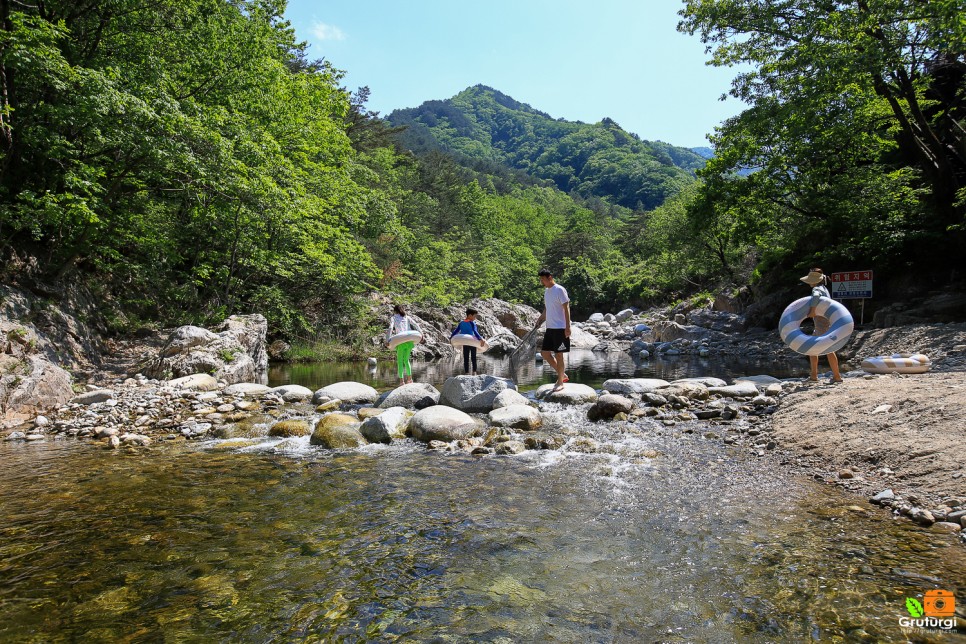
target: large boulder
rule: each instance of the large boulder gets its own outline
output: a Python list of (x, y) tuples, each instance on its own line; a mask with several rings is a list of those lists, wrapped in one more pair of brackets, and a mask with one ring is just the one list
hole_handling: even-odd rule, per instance
[(552, 402), (566, 404), (579, 404), (589, 402), (593, 402), (597, 400), (597, 394), (594, 389), (586, 385), (568, 382), (564, 384), (562, 388), (557, 389), (555, 384), (547, 384), (538, 388), (535, 394), (536, 397), (546, 402)]
[(507, 406), (494, 409), (488, 414), (490, 425), (497, 427), (506, 427), (529, 431), (537, 430), (542, 425), (542, 416), (536, 409), (526, 404), (514, 404)]
[(763, 389), (772, 384), (781, 384), (781, 380), (772, 376), (762, 374), (764, 375), (757, 375), (736, 377), (734, 380), (736, 384), (742, 382), (750, 382)]
[(71, 384), (71, 377), (64, 369), (52, 363), (44, 356), (35, 354), (20, 358), (16, 358), (9, 354), (0, 354), (0, 423), (0, 427), (9, 427), (20, 424), (35, 417), (41, 412), (61, 405), (71, 399), (74, 394)]
[(352, 448), (365, 445), (366, 441), (360, 431), (360, 424), (356, 418), (347, 414), (331, 413), (319, 420), (310, 439), (310, 444), (317, 445), (331, 449)]
[(268, 357), (266, 345), (267, 321), (265, 317), (259, 314), (251, 314), (249, 315), (232, 315), (215, 328), (216, 332), (233, 336), (251, 358), (255, 366), (256, 376), (260, 379), (268, 371)]
[(703, 339), (712, 337), (712, 332), (708, 329), (703, 327), (692, 325), (687, 325), (674, 321), (656, 321), (652, 330), (655, 342), (672, 342), (679, 339), (685, 339), (693, 341), (699, 341)]
[(310, 424), (307, 420), (301, 419), (289, 419), (276, 422), (269, 430), (268, 435), (274, 437), (284, 437), (282, 438), (307, 436), (312, 434)]
[(303, 402), (308, 400), (313, 396), (313, 392), (309, 389), (301, 385), (290, 384), (288, 385), (282, 385), (271, 389), (271, 393), (275, 394), (282, 398), (285, 402)]
[(736, 333), (745, 330), (746, 324), (744, 318), (736, 314), (722, 311), (718, 311), (706, 308), (693, 311), (688, 315), (688, 321), (693, 325), (719, 332), (726, 333)]
[(413, 438), (425, 442), (436, 440), (447, 442), (466, 439), (473, 435), (479, 426), (473, 418), (462, 411), (448, 406), (436, 405), (419, 411), (409, 421), (409, 432)]
[(605, 420), (610, 420), (619, 413), (628, 413), (633, 409), (634, 405), (633, 401), (625, 397), (613, 394), (605, 394), (600, 396), (588, 411), (588, 419), (592, 421)]
[(404, 438), (409, 420), (414, 414), (404, 407), (391, 407), (376, 415), (365, 419), (360, 428), (361, 434), (371, 443), (389, 443), (394, 439)]
[(204, 373), (196, 373), (167, 381), (166, 385), (172, 388), (177, 389), (196, 391), (213, 391), (219, 388), (218, 380), (210, 374)]
[(609, 393), (626, 395), (631, 394), (639, 394), (654, 393), (659, 390), (668, 387), (669, 383), (663, 379), (643, 378), (631, 378), (629, 379), (610, 379), (604, 382), (602, 386), (603, 390)]
[(430, 384), (426, 383), (409, 383), (398, 387), (381, 395), (376, 402), (376, 406), (386, 409), (394, 407), (401, 407), (409, 409), (424, 408), (438, 403), (440, 396), (440, 391)]
[(224, 394), (231, 396), (256, 397), (262, 396), (270, 392), (273, 389), (266, 385), (255, 383), (238, 383), (227, 386), (224, 390)]
[(746, 380), (741, 381), (729, 386), (721, 387), (711, 387), (707, 389), (711, 394), (724, 397), (739, 398), (753, 398), (759, 394), (758, 389), (755, 383)]
[(493, 405), (494, 409), (505, 407), (512, 405), (525, 405), (529, 404), (529, 400), (517, 391), (512, 389), (506, 389), (498, 394), (494, 400)]
[(487, 345), (487, 354), (490, 356), (501, 356), (511, 354), (519, 345), (520, 339), (508, 329), (501, 328), (492, 336), (486, 337)]
[(675, 385), (683, 383), (695, 383), (703, 385), (706, 387), (722, 387), (727, 386), (727, 382), (719, 378), (707, 376), (703, 377), (695, 377), (678, 379), (671, 382), (670, 385)]
[(659, 391), (660, 395), (667, 397), (674, 395), (693, 400), (705, 400), (709, 398), (709, 388), (703, 384), (695, 382), (690, 382), (678, 381)]
[(480, 376), (457, 376), (448, 378), (444, 384), (439, 400), (439, 404), (472, 413), (484, 413), (491, 411), (496, 396), (506, 389), (515, 389), (516, 385), (511, 380), (490, 375)]
[(374, 403), (379, 397), (378, 392), (371, 386), (361, 383), (350, 381), (344, 381), (329, 385), (318, 390), (314, 393), (313, 402), (315, 405), (328, 400), (337, 399), (348, 404), (355, 404)]
[(226, 329), (216, 333), (203, 328), (190, 325), (180, 327), (173, 332), (157, 357), (143, 371), (151, 378), (166, 379), (176, 378), (198, 373), (207, 373), (229, 384), (262, 381), (266, 378), (267, 358), (264, 348), (267, 325), (263, 316), (231, 316), (219, 327)]

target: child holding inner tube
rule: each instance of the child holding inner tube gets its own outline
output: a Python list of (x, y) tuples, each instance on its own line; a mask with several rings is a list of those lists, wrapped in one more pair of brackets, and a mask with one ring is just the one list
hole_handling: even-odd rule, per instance
[[(806, 318), (814, 318), (814, 328), (813, 335), (822, 335), (828, 332), (830, 325), (829, 318), (815, 315), (816, 307), (821, 297), (831, 298), (830, 294), (827, 288), (828, 278), (823, 272), (821, 268), (811, 268), (806, 276), (799, 279), (812, 288), (812, 297), (809, 303), (809, 308)], [(843, 382), (839, 370), (839, 364), (835, 352), (826, 353), (832, 372), (832, 382), (837, 383)], [(817, 369), (818, 365), (818, 356), (809, 354), (810, 366), (810, 381), (818, 381)]]
[[(486, 347), (486, 343), (480, 334), (475, 320), (479, 312), (469, 306), (466, 310), (466, 318), (458, 324), (451, 334), (451, 339), (458, 334), (471, 335), (481, 342), (481, 347)], [(477, 347), (467, 345), (463, 345), (464, 375), (470, 372), (470, 362), (472, 362), (472, 376), (477, 375)]]
[[(394, 308), (394, 314), (391, 319), (386, 338), (388, 342), (393, 336), (410, 331), (422, 332), (412, 319), (406, 313), (405, 308), (398, 303)], [(413, 340), (399, 344), (396, 348), (397, 360), (397, 371), (401, 384), (413, 383), (410, 355), (416, 344)], [(419, 342), (424, 341), (421, 336)]]

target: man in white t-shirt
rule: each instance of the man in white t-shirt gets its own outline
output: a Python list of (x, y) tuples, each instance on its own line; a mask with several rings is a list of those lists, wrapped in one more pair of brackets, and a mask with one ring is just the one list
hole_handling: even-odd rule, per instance
[(547, 327), (541, 347), (541, 354), (546, 362), (556, 371), (557, 378), (554, 390), (559, 391), (569, 379), (565, 372), (564, 356), (570, 349), (571, 324), (568, 293), (562, 285), (556, 284), (552, 273), (546, 269), (542, 269), (538, 274), (541, 282), (545, 289), (544, 298), (545, 306), (535, 325), (535, 329), (540, 327), (546, 319)]

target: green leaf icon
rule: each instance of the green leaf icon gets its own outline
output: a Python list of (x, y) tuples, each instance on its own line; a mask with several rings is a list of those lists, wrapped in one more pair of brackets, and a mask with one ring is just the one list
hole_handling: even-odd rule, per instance
[(906, 598), (906, 606), (909, 613), (912, 617), (917, 618), (923, 616), (924, 612), (923, 606), (917, 599), (913, 598)]

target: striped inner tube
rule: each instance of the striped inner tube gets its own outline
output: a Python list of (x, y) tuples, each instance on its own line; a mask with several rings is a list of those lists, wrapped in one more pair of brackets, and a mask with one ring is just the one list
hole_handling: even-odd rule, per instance
[(861, 364), (862, 369), (870, 373), (923, 373), (931, 369), (931, 361), (925, 354), (898, 353), (887, 356), (880, 356), (864, 359)]
[(829, 319), (829, 330), (821, 335), (810, 335), (803, 332), (800, 327), (808, 313), (811, 296), (798, 299), (788, 305), (782, 314), (779, 323), (780, 337), (790, 349), (802, 354), (819, 356), (834, 352), (842, 348), (847, 342), (854, 328), (854, 321), (848, 309), (842, 304), (830, 298), (821, 297), (816, 307), (815, 316)]

